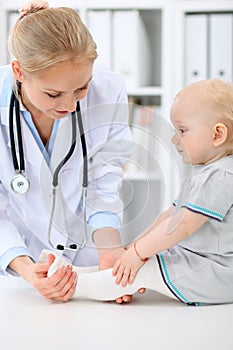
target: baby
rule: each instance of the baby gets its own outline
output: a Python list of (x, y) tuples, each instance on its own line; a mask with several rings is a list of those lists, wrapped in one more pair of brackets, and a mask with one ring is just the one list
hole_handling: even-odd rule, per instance
[[(188, 304), (196, 305), (202, 304), (229, 303), (233, 302), (233, 157), (233, 85), (220, 80), (211, 79), (198, 82), (186, 87), (177, 94), (172, 105), (170, 115), (175, 131), (172, 141), (185, 163), (190, 163), (192, 167), (184, 182), (177, 198), (168, 210), (160, 214), (153, 224), (138, 237), (136, 241), (129, 245), (125, 251), (116, 262), (113, 269), (95, 272), (87, 270), (83, 271), (76, 267), (72, 267), (78, 273), (78, 283), (73, 297), (84, 297), (99, 300), (113, 300), (122, 295), (133, 294), (142, 287), (154, 290)], [(50, 269), (50, 276), (62, 265), (67, 264), (63, 258), (57, 256)], [(49, 253), (57, 255), (48, 251), (43, 251), (40, 260), (46, 262)]]

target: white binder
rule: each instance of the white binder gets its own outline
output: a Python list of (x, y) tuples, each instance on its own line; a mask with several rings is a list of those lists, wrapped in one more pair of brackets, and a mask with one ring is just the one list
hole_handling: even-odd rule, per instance
[(210, 17), (210, 78), (218, 78), (226, 80), (231, 82), (233, 77), (232, 75), (233, 55), (233, 18), (232, 14), (211, 14)]
[(112, 69), (112, 22), (111, 20), (112, 16), (112, 12), (109, 10), (103, 10), (98, 11), (90, 10), (87, 16), (87, 26), (91, 33), (93, 38), (97, 45), (97, 49), (98, 57), (96, 63), (104, 68), (108, 69)]
[[(19, 17), (19, 12), (17, 11), (8, 11), (7, 14), (7, 29), (8, 33), (9, 33), (11, 29)], [(13, 57), (8, 51), (8, 62), (11, 62), (13, 58)]]
[(128, 88), (134, 88), (134, 87), (150, 85), (151, 71), (151, 56), (149, 39), (142, 19), (138, 10), (120, 10), (114, 12), (113, 21), (113, 68), (124, 77)]
[(203, 14), (194, 15), (188, 14), (185, 19), (185, 74), (185, 85), (187, 85), (203, 79), (207, 78), (207, 30), (208, 29), (207, 22), (207, 15)]
[(152, 109), (148, 107), (134, 104), (135, 105), (131, 106), (132, 112), (130, 124), (133, 140), (133, 149), (132, 154), (130, 158), (130, 162), (124, 168), (127, 173), (135, 173), (137, 174), (142, 173), (146, 173), (153, 169), (150, 157), (151, 147), (151, 140), (153, 137), (152, 123), (153, 113)]

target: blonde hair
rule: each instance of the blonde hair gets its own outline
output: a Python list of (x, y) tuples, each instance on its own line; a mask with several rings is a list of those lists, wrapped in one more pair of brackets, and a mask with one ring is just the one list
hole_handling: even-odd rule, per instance
[(229, 121), (232, 127), (233, 127), (233, 86), (232, 84), (222, 80), (218, 79), (209, 79), (205, 81), (207, 85), (206, 87), (210, 97), (212, 106), (218, 117), (219, 117), (224, 121)]
[(188, 89), (192, 89), (194, 88), (200, 90), (200, 95), (202, 99), (202, 102), (206, 108), (211, 108), (211, 111), (213, 111), (213, 116), (221, 122), (225, 123), (228, 128), (230, 133), (233, 135), (233, 84), (222, 80), (212, 78), (214, 79), (208, 79), (196, 82), (189, 85), (185, 87), (180, 91), (179, 91), (175, 97), (175, 99)]
[[(233, 145), (233, 86), (231, 83), (218, 79), (208, 79), (203, 82), (206, 90), (209, 96), (209, 100), (210, 106), (213, 110), (217, 119), (221, 122), (225, 124), (228, 130), (228, 134), (227, 141), (228, 139), (228, 144)], [(233, 150), (228, 154), (232, 154)]]
[(11, 53), (20, 64), (22, 71), (35, 75), (39, 75), (54, 64), (68, 60), (80, 59), (80, 61), (87, 60), (93, 61), (97, 58), (96, 45), (90, 33), (81, 20), (77, 12), (71, 8), (61, 7), (59, 8), (49, 8), (29, 11), (23, 18), (19, 18), (10, 33), (8, 41), (8, 46)]

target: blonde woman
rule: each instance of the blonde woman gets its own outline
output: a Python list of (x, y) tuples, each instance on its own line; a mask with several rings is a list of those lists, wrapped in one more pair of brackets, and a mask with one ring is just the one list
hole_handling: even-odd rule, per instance
[[(9, 50), (14, 58), (9, 66), (0, 67), (0, 146), (1, 150), (0, 165), (0, 267), (3, 274), (17, 274), (21, 276), (36, 288), (40, 294), (49, 299), (66, 301), (73, 295), (76, 285), (76, 273), (72, 269), (72, 264), (86, 266), (98, 263), (101, 269), (111, 267), (122, 252), (120, 236), (118, 231), (122, 214), (122, 204), (118, 194), (118, 189), (122, 179), (122, 167), (130, 152), (129, 142), (131, 138), (127, 122), (127, 93), (122, 79), (115, 73), (93, 68), (97, 54), (95, 42), (75, 10), (68, 8), (48, 8), (48, 4), (43, 1), (30, 3), (21, 9), (20, 17), (12, 29), (9, 38)], [(88, 185), (86, 215), (86, 220), (94, 241), (82, 249), (77, 250), (82, 244), (83, 213), (82, 182), (83, 161), (81, 144), (79, 134), (74, 141), (71, 137), (75, 131), (75, 127), (71, 129), (72, 115), (76, 108), (79, 101), (86, 140), (88, 163)], [(51, 257), (43, 264), (37, 263), (41, 250), (50, 247), (52, 243), (56, 252), (56, 245), (72, 247), (61, 252), (70, 263), (68, 267), (62, 268), (51, 278), (47, 277), (47, 271), (55, 258)], [(53, 205), (51, 201), (53, 176), (55, 170), (60, 164), (58, 199)], [(74, 247), (68, 237), (71, 232), (79, 237)], [(130, 301), (131, 297), (126, 295), (117, 299), (118, 303)], [(71, 146), (72, 154), (68, 160), (64, 160)], [(52, 221), (50, 216), (52, 210), (55, 214)], [(13, 149), (15, 149), (15, 162), (13, 162)], [(17, 159), (21, 169), (16, 167)], [(95, 245), (103, 249), (96, 250)], [(76, 146), (72, 147), (75, 140)], [(87, 238), (92, 242), (92, 237)]]

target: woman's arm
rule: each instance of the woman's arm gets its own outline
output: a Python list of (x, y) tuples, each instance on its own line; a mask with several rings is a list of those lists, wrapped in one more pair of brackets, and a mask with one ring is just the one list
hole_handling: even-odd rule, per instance
[(4, 187), (0, 180), (0, 261), (2, 270), (10, 273), (11, 271), (7, 269), (9, 267), (21, 276), (33, 286), (40, 294), (49, 299), (66, 301), (71, 297), (75, 289), (76, 273), (71, 271), (72, 269), (59, 270), (51, 279), (46, 276), (49, 268), (52, 263), (54, 258), (51, 256), (49, 261), (44, 264), (34, 263), (29, 256), (29, 252), (23, 238), (10, 218), (7, 213), (7, 208), (9, 205), (8, 197)]
[(170, 248), (181, 241), (182, 241), (198, 230), (208, 219), (208, 217), (198, 213), (196, 213), (185, 208), (182, 208), (174, 215), (165, 219), (145, 234), (141, 234), (141, 238), (125, 252), (121, 256), (114, 265), (113, 271), (113, 275), (116, 276), (116, 284), (121, 283), (123, 287), (128, 283), (132, 283), (139, 268), (144, 264), (143, 259), (151, 257), (153, 255)]

